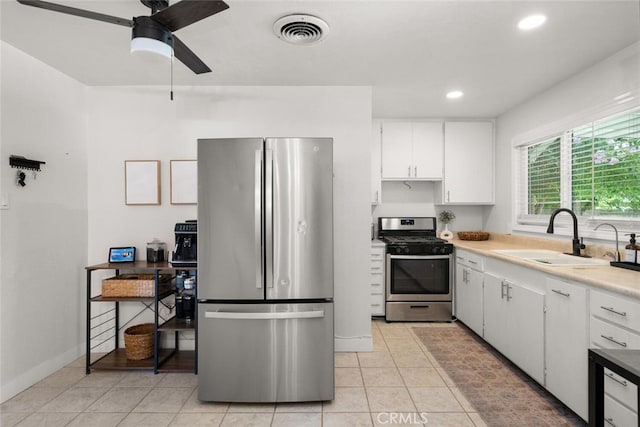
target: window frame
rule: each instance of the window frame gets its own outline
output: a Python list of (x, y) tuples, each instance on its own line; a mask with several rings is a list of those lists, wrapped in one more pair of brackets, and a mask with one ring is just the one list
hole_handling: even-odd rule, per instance
[[(527, 159), (525, 147), (547, 141), (557, 137), (561, 137), (561, 179), (566, 185), (561, 185), (560, 202), (562, 207), (571, 207), (571, 166), (568, 170), (562, 165), (566, 162), (564, 156), (571, 156), (571, 146), (570, 142), (572, 130), (586, 125), (595, 123), (617, 115), (636, 110), (640, 108), (639, 91), (625, 93), (612, 102), (572, 116), (519, 135), (512, 139), (512, 201), (511, 205), (512, 213), (512, 231), (528, 233), (546, 233), (549, 218), (549, 214), (535, 215), (522, 215), (523, 203), (528, 203), (527, 195), (526, 173), (521, 173), (523, 168), (527, 168)], [(593, 230), (597, 225), (606, 222), (615, 225), (618, 230), (620, 241), (624, 242), (624, 234), (640, 230), (640, 219), (608, 219), (580, 216), (578, 217), (580, 236), (590, 238), (606, 240), (612, 240), (614, 236), (613, 229), (606, 227), (597, 231)], [(555, 234), (563, 236), (573, 235), (572, 224), (570, 216), (561, 214), (555, 220), (556, 227)]]

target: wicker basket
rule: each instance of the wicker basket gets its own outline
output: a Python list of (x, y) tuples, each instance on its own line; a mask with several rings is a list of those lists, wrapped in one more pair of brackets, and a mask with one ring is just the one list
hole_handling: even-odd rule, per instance
[(125, 330), (124, 335), (126, 358), (130, 360), (141, 360), (149, 358), (153, 355), (154, 340), (153, 336), (154, 332), (154, 323), (146, 323), (144, 324), (134, 325)]
[(457, 233), (459, 238), (462, 240), (477, 241), (481, 241), (488, 240), (490, 236), (490, 233), (482, 231), (462, 231)]
[[(155, 274), (124, 274), (102, 280), (102, 297), (154, 297), (155, 285)], [(171, 275), (160, 275), (159, 280), (159, 291), (162, 293), (170, 288)]]

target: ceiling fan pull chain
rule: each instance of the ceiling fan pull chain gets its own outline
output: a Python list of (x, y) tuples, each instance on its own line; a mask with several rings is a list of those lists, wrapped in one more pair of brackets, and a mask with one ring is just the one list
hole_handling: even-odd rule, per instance
[(173, 101), (173, 64), (174, 60), (173, 47), (171, 51), (170, 68), (170, 74), (171, 72), (170, 81), (171, 88), (170, 91), (170, 100)]

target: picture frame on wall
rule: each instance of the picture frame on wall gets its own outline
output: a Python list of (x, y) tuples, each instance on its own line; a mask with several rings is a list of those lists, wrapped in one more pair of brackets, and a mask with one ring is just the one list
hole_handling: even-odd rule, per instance
[(173, 205), (193, 205), (197, 204), (197, 160), (170, 160), (170, 203)]
[(125, 205), (161, 205), (160, 177), (160, 160), (125, 160)]

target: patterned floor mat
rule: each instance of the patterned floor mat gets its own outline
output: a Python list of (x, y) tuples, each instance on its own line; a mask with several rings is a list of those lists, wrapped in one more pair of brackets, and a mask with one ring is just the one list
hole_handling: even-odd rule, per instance
[(433, 328), (413, 327), (414, 332), (481, 416), (489, 427), (513, 426), (585, 426), (584, 421), (522, 371), (495, 350), (464, 325), (456, 323), (454, 327)]

